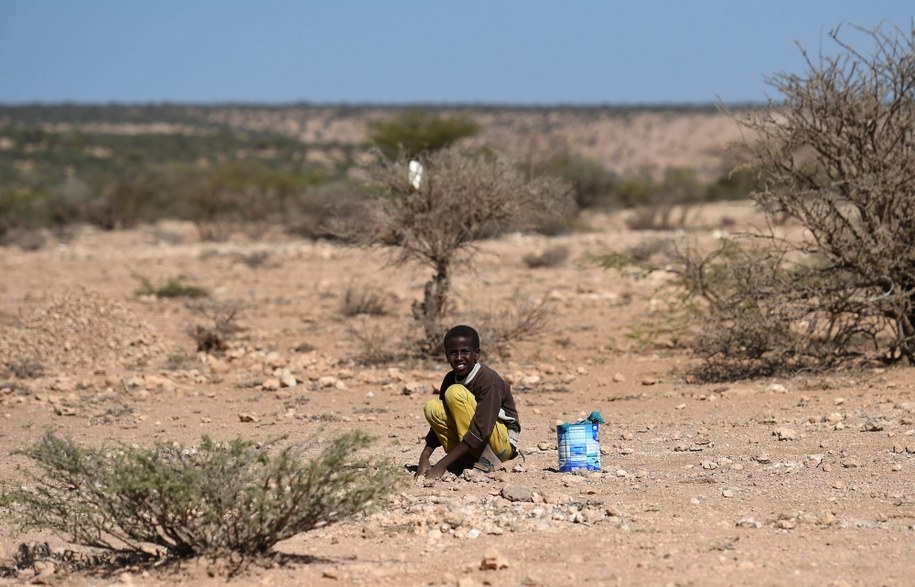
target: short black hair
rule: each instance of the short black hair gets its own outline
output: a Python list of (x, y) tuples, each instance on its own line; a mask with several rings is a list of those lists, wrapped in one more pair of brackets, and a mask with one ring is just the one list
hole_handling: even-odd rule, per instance
[(473, 347), (473, 350), (478, 351), (480, 350), (480, 338), (478, 332), (472, 327), (465, 325), (457, 325), (449, 330), (445, 335), (442, 343), (446, 345), (448, 340), (454, 338), (461, 337), (470, 339)]

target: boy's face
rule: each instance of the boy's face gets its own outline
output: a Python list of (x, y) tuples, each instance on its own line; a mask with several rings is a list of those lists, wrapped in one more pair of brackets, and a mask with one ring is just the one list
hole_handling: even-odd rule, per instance
[(458, 378), (463, 378), (468, 375), (479, 358), (480, 354), (478, 350), (474, 349), (471, 338), (459, 336), (450, 338), (445, 343), (445, 352), (448, 363), (454, 371)]

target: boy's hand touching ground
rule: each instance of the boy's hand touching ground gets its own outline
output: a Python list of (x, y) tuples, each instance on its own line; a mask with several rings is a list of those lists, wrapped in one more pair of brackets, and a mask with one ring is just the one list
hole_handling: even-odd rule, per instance
[(431, 455), (434, 450), (434, 447), (425, 446), (419, 458), (419, 462), (415, 473), (414, 478), (426, 477), (431, 468), (430, 459)]

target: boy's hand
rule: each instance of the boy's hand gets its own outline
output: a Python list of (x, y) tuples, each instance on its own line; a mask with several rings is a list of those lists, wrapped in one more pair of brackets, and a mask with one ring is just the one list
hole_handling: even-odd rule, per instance
[(414, 476), (414, 478), (419, 478), (425, 476), (431, 468), (430, 462), (428, 458), (421, 458)]
[(415, 478), (419, 478), (425, 476), (431, 468), (430, 461), (430, 457), (434, 450), (434, 447), (426, 446), (420, 454), (419, 461), (415, 475)]
[(447, 469), (447, 464), (444, 463), (444, 459), (442, 459), (434, 466), (429, 469), (425, 473), (425, 477), (431, 479), (438, 479), (442, 477)]

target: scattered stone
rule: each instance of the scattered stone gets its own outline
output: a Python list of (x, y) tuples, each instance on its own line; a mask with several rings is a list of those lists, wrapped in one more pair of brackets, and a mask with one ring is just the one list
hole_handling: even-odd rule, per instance
[(506, 486), (501, 491), (501, 496), (505, 499), (512, 502), (533, 502), (534, 493), (530, 488), (515, 486)]
[(273, 391), (278, 390), (281, 386), (280, 380), (274, 377), (272, 377), (265, 380), (261, 385), (262, 389), (269, 391)]
[(861, 466), (861, 462), (857, 459), (853, 458), (848, 458), (843, 461), (842, 464), (844, 468), (857, 468)]
[(782, 394), (787, 392), (787, 389), (783, 384), (773, 383), (767, 387), (767, 391), (771, 393), (777, 393)]
[(779, 441), (792, 441), (797, 439), (798, 435), (795, 429), (788, 428), (782, 427), (784, 428), (779, 428), (773, 431), (773, 435), (775, 435)]
[(732, 498), (735, 494), (733, 490), (729, 489), (724, 489), (722, 492), (722, 497), (727, 498)]
[(279, 375), (279, 381), (283, 387), (294, 388), (298, 383), (296, 377), (287, 369), (283, 369)]
[(497, 570), (507, 568), (509, 567), (507, 560), (497, 551), (491, 550), (486, 552), (480, 566), (480, 570)]
[(644, 386), (652, 386), (657, 384), (661, 381), (658, 378), (650, 376), (646, 376), (641, 380), (641, 384)]
[(555, 443), (544, 441), (540, 441), (537, 445), (538, 450), (543, 451), (557, 450), (557, 446)]
[(819, 466), (822, 462), (824, 455), (820, 454), (809, 454), (804, 457), (804, 466), (808, 468), (815, 468)]
[(259, 422), (259, 418), (255, 414), (244, 412), (238, 414), (239, 421), (243, 423), (255, 423)]
[(866, 432), (875, 432), (884, 430), (885, 425), (883, 421), (879, 418), (872, 418), (865, 421), (862, 425), (862, 430)]
[(748, 517), (737, 521), (736, 523), (736, 527), (757, 529), (762, 527), (762, 523), (756, 520), (752, 517)]
[(612, 379), (614, 382), (621, 383), (626, 381), (626, 377), (621, 373), (617, 372), (613, 375)]
[(401, 392), (403, 395), (410, 396), (421, 394), (427, 387), (421, 382), (413, 380), (405, 383), (402, 388)]

